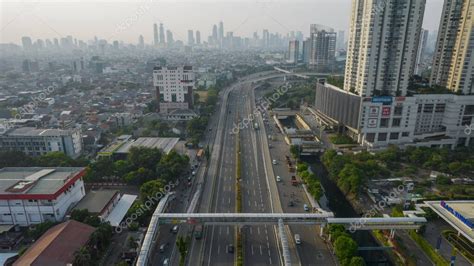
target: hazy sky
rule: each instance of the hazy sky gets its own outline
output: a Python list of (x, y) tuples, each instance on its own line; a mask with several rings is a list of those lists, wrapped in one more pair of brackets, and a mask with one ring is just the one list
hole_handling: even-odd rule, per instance
[[(201, 30), (201, 38), (204, 42), (212, 30), (212, 25), (222, 20), (225, 32), (233, 31), (235, 36), (251, 36), (256, 30), (261, 37), (262, 29), (268, 29), (272, 32), (279, 32), (285, 34), (291, 30), (302, 31), (306, 37), (309, 31), (309, 25), (313, 23), (326, 25), (339, 30), (348, 30), (352, 0), (313, 0), (309, 1), (297, 0), (221, 0), (207, 1), (203, 0), (187, 1), (155, 0), (133, 0), (123, 1), (101, 0), (81, 0), (61, 1), (55, 0), (41, 1), (0, 0), (1, 18), (0, 43), (7, 43), (11, 42), (21, 44), (21, 36), (29, 36), (33, 39), (59, 38), (69, 35), (82, 40), (89, 40), (96, 36), (112, 41), (117, 40), (136, 43), (140, 34), (144, 36), (146, 43), (151, 43), (153, 37), (152, 26), (153, 22), (164, 23), (165, 30), (170, 29), (173, 33), (175, 39), (187, 40), (187, 29)], [(424, 22), (424, 28), (437, 31), (443, 0), (427, 0)]]

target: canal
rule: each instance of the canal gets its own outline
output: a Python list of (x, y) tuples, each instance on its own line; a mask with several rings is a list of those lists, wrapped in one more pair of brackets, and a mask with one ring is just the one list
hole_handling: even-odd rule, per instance
[[(326, 170), (317, 156), (303, 156), (301, 159), (310, 165), (311, 169), (320, 181), (326, 195), (321, 198), (320, 203), (322, 207), (330, 210), (334, 213), (335, 217), (361, 217), (361, 214), (357, 213), (341, 191), (334, 182), (330, 179)], [(389, 256), (383, 251), (359, 251), (359, 255), (363, 257), (367, 264), (372, 266), (393, 265), (388, 258)], [(358, 231), (353, 234), (350, 233), (354, 240), (358, 243), (359, 247), (377, 247), (379, 245), (369, 231)]]

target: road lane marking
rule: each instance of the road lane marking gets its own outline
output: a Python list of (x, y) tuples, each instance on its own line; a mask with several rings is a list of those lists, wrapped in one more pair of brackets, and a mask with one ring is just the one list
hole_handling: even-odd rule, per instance
[(258, 233), (260, 236), (260, 227), (257, 227)]
[(220, 245), (218, 245), (217, 255), (218, 254), (220, 254)]
[(262, 248), (261, 244), (260, 247), (260, 255), (263, 255)]
[(253, 256), (254, 254), (254, 248), (252, 244), (251, 246), (251, 252)]

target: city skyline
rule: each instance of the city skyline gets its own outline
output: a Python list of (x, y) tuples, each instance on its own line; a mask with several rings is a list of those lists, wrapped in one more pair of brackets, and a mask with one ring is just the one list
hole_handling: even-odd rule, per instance
[[(173, 32), (175, 40), (180, 40), (187, 43), (187, 30), (200, 31), (204, 41), (212, 32), (213, 25), (223, 21), (225, 25), (224, 36), (228, 32), (233, 32), (235, 36), (252, 37), (254, 32), (258, 32), (260, 37), (264, 29), (285, 35), (291, 31), (302, 31), (305, 36), (309, 36), (309, 24), (323, 24), (338, 30), (348, 32), (351, 4), (351, 0), (340, 0), (335, 2), (320, 1), (316, 3), (298, 2), (290, 4), (286, 2), (259, 3), (233, 3), (229, 2), (213, 3), (204, 2), (198, 3), (159, 3), (163, 5), (148, 1), (132, 3), (119, 2), (112, 5), (106, 2), (99, 2), (92, 8), (92, 3), (87, 2), (82, 4), (74, 3), (28, 3), (24, 4), (13, 2), (2, 3), (2, 28), (0, 32), (0, 43), (21, 43), (21, 37), (28, 36), (34, 39), (49, 39), (65, 37), (71, 35), (78, 39), (85, 40), (90, 40), (97, 36), (110, 42), (117, 40), (126, 43), (136, 43), (139, 35), (143, 35), (145, 44), (152, 44), (154, 39), (152, 25), (163, 23), (166, 30)], [(429, 0), (427, 3), (423, 27), (431, 32), (438, 29), (442, 8), (442, 0)], [(88, 20), (83, 20), (78, 16), (83, 8), (88, 15)], [(109, 13), (106, 20), (101, 19), (105, 10)], [(187, 17), (184, 23), (181, 17)], [(301, 14), (295, 17), (294, 13)], [(336, 16), (327, 14), (337, 14)]]

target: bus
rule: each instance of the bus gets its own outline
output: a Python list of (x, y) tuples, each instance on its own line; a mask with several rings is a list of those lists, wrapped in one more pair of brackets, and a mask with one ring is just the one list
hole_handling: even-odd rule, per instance
[(199, 240), (200, 239), (202, 238), (203, 230), (203, 225), (196, 225), (194, 229), (194, 235), (195, 239)]

